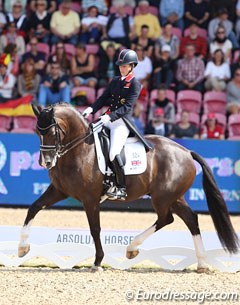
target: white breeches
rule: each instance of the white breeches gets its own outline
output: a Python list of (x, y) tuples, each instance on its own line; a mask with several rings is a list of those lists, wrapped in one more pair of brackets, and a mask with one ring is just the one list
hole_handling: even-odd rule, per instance
[(110, 150), (109, 155), (110, 161), (113, 161), (116, 155), (120, 154), (121, 151), (123, 147), (126, 142), (127, 138), (129, 134), (129, 130), (122, 119), (121, 118), (113, 122), (109, 122), (105, 124), (106, 127), (110, 129)]

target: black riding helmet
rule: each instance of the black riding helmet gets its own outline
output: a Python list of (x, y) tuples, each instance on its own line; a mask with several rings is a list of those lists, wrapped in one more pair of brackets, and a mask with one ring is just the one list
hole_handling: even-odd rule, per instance
[(129, 64), (133, 64), (135, 68), (136, 67), (138, 63), (138, 58), (136, 52), (130, 49), (123, 49), (120, 53), (116, 62), (116, 65), (120, 66)]

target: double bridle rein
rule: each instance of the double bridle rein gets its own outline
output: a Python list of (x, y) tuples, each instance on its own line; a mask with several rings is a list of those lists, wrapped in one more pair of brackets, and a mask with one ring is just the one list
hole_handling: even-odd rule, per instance
[(80, 136), (77, 137), (71, 141), (66, 144), (63, 144), (61, 138), (60, 132), (61, 132), (65, 135), (66, 134), (64, 130), (62, 128), (57, 122), (55, 118), (52, 118), (54, 122), (50, 125), (46, 127), (40, 127), (37, 123), (37, 129), (39, 130), (40, 134), (46, 134), (49, 130), (50, 128), (55, 127), (55, 145), (45, 145), (41, 144), (40, 147), (40, 151), (43, 152), (51, 151), (55, 151), (56, 157), (59, 158), (66, 154), (67, 153), (78, 145), (85, 141), (85, 140), (93, 134), (94, 130), (92, 129), (89, 130), (89, 134), (88, 132), (84, 137)]

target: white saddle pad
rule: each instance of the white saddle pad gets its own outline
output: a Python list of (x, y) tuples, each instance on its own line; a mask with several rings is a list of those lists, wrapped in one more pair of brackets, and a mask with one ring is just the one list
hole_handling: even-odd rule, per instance
[[(139, 174), (143, 173), (146, 169), (147, 165), (147, 160), (146, 153), (145, 149), (143, 145), (138, 139), (134, 137), (135, 138), (128, 138), (124, 148), (126, 159), (126, 163), (124, 168), (125, 174), (126, 175), (130, 175)], [(94, 131), (94, 135), (96, 151), (98, 163), (99, 168), (102, 173), (105, 174), (106, 168), (105, 158), (104, 158), (101, 147), (100, 141), (98, 135), (98, 134), (101, 130), (101, 128), (100, 128), (96, 131)], [(108, 173), (112, 170), (108, 169)]]

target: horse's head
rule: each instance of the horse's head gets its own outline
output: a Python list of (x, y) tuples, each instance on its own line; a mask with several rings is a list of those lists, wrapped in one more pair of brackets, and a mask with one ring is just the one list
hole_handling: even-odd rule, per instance
[(40, 147), (40, 153), (39, 164), (45, 168), (50, 169), (56, 165), (58, 155), (62, 149), (62, 141), (64, 137), (65, 133), (64, 127), (62, 126), (60, 121), (56, 120), (54, 112), (54, 107), (49, 107), (45, 109), (41, 110), (38, 106), (32, 105), (33, 110), (37, 118), (37, 126), (36, 130), (41, 142)]
[(40, 147), (40, 153), (39, 164), (45, 168), (50, 169), (56, 165), (58, 159), (88, 138), (91, 133), (87, 132), (88, 128), (88, 124), (80, 113), (70, 105), (65, 103), (61, 103), (44, 109), (43, 110), (35, 105), (32, 105), (35, 114), (37, 118), (37, 126), (36, 130), (41, 142)]

